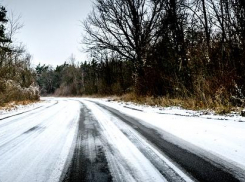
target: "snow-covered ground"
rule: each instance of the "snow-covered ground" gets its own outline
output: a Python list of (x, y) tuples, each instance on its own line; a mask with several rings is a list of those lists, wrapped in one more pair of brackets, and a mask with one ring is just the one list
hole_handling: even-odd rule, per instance
[[(42, 102), (22, 107), (13, 111), (0, 113), (0, 182), (48, 181), (53, 182), (61, 180), (67, 175), (71, 175), (70, 181), (74, 179), (72, 173), (66, 173), (68, 168), (76, 175), (85, 175), (78, 179), (94, 181), (98, 177), (104, 176), (103, 180), (111, 177), (115, 181), (125, 181), (129, 182), (136, 181), (172, 181), (176, 182), (191, 181), (195, 178), (201, 181), (208, 176), (213, 181), (220, 179), (224, 176), (232, 174), (231, 179), (237, 178), (241, 181), (245, 181), (245, 119), (238, 115), (220, 116), (211, 113), (186, 110), (179, 108), (161, 108), (138, 105), (131, 103), (118, 102), (107, 99), (75, 98), (42, 98)], [(176, 151), (180, 151), (179, 156), (185, 158), (185, 162), (189, 163), (190, 158), (195, 164), (188, 169), (170, 156)], [(198, 164), (204, 164), (204, 169), (191, 173), (196, 170)], [(170, 145), (170, 149), (162, 147), (162, 143)], [(165, 149), (173, 151), (166, 153)], [(211, 170), (205, 169), (211, 165)], [(86, 172), (79, 174), (81, 170)]]
[(46, 107), (55, 103), (56, 101), (45, 98), (42, 98), (39, 102), (33, 103), (26, 105), (15, 105), (14, 107), (6, 109), (0, 109), (0, 119), (1, 119), (14, 115), (22, 114), (23, 113), (28, 112), (44, 107)]
[[(95, 116), (103, 130), (103, 135), (109, 143), (110, 148), (106, 148), (107, 156), (109, 160), (109, 165), (111, 165), (111, 169), (116, 170), (112, 171), (115, 175), (116, 181), (136, 181), (135, 178), (138, 181), (166, 181), (160, 173), (155, 168), (151, 163), (133, 144), (120, 130), (114, 123), (110, 121), (111, 116), (107, 114), (93, 104), (89, 102), (83, 101), (90, 110), (95, 113)], [(116, 172), (117, 171), (120, 171), (120, 173)], [(116, 175), (121, 173), (121, 175)]]
[(235, 114), (232, 116), (225, 116), (210, 114), (202, 114), (202, 112), (186, 110), (179, 108), (174, 107), (172, 108), (163, 108), (153, 107), (138, 105), (131, 103), (112, 101), (108, 99), (86, 99), (98, 102), (113, 108), (121, 112), (143, 121), (153, 126), (157, 129), (166, 131), (194, 145), (211, 153), (244, 169), (245, 169), (245, 118)]
[[(137, 181), (156, 181), (158, 182), (163, 181), (167, 181), (159, 171), (164, 171), (165, 174), (171, 175), (171, 180), (176, 182), (183, 181), (193, 181), (153, 147), (152, 148), (151, 144), (140, 135), (132, 128), (106, 110), (100, 107), (94, 103), (82, 99), (82, 101), (88, 109), (90, 109), (94, 116), (98, 122), (102, 130), (101, 135), (105, 150), (110, 169), (115, 181), (126, 181), (130, 182)], [(156, 163), (158, 163), (160, 170), (157, 166)]]
[(12, 117), (8, 117), (0, 121), (0, 182), (28, 182), (41, 181), (46, 182), (48, 181), (53, 182), (58, 181), (68, 158), (74, 139), (76, 136), (77, 127), (80, 109), (80, 104), (75, 101), (71, 101), (67, 102), (66, 100), (61, 101), (61, 99), (57, 105), (57, 100), (50, 99), (50, 101), (35, 105), (37, 109), (30, 111), (28, 108), (24, 114), (15, 115), (22, 111), (12, 112)]

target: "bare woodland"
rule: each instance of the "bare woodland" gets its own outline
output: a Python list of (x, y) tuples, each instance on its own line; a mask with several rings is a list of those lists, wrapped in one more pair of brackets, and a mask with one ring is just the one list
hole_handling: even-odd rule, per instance
[(151, 96), (155, 98), (162, 97), (184, 99), (193, 99), (197, 107), (201, 106), (214, 107), (219, 105), (232, 106), (240, 106), (244, 104), (245, 82), (245, 0), (240, 0), (95, 0), (93, 10), (83, 23), (86, 34), (82, 42), (91, 56), (91, 60), (80, 63), (73, 59), (55, 68), (45, 65), (37, 65), (36, 70), (36, 79), (42, 94), (71, 95), (89, 95), (94, 94), (107, 95), (132, 93), (138, 96)]

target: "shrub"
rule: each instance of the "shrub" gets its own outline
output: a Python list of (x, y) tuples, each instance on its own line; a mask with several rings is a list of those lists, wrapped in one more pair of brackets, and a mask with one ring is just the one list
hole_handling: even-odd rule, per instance
[(27, 88), (22, 88), (19, 84), (12, 80), (8, 80), (6, 81), (2, 80), (1, 82), (0, 80), (0, 105), (4, 105), (6, 103), (13, 101), (17, 101), (32, 100), (30, 101), (38, 100), (40, 99), (39, 90), (40, 89), (32, 84)]

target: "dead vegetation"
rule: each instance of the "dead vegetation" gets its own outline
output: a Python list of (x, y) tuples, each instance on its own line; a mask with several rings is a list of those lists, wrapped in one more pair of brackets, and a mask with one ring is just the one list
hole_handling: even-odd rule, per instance
[(41, 101), (28, 100), (24, 100), (22, 101), (13, 101), (6, 103), (1, 106), (0, 105), (0, 110), (4, 110), (8, 111), (13, 110), (17, 108), (22, 105), (23, 106), (29, 105), (35, 103), (39, 102)]
[(216, 94), (215, 97), (216, 98), (208, 97), (204, 100), (206, 101), (200, 100), (195, 97), (181, 98), (183, 97), (176, 98), (172, 98), (168, 96), (163, 97), (143, 96), (142, 97), (135, 95), (137, 94), (131, 93), (125, 94), (121, 96), (111, 96), (112, 100), (131, 102), (139, 104), (143, 104), (152, 106), (169, 107), (173, 106), (180, 107), (185, 109), (198, 110), (212, 110), (216, 112), (214, 113), (221, 114), (226, 114), (232, 112), (232, 111), (241, 113), (243, 107), (236, 107), (230, 102), (229, 98), (224, 98), (224, 95), (220, 92), (222, 92), (222, 90)]

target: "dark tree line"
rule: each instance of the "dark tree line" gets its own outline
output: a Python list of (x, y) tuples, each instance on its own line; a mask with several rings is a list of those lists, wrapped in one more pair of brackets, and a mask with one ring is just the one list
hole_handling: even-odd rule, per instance
[(69, 63), (65, 63), (56, 67), (55, 69), (50, 66), (44, 65), (39, 64), (36, 68), (37, 76), (37, 82), (41, 89), (41, 94), (46, 95), (53, 94), (62, 96), (87, 95), (98, 94), (105, 95), (118, 94), (122, 94), (128, 92), (133, 83), (132, 76), (132, 72), (131, 63), (127, 61), (122, 61), (111, 59), (106, 59), (102, 61), (93, 59), (92, 61), (88, 62), (86, 61), (80, 64), (76, 64), (73, 62)]

